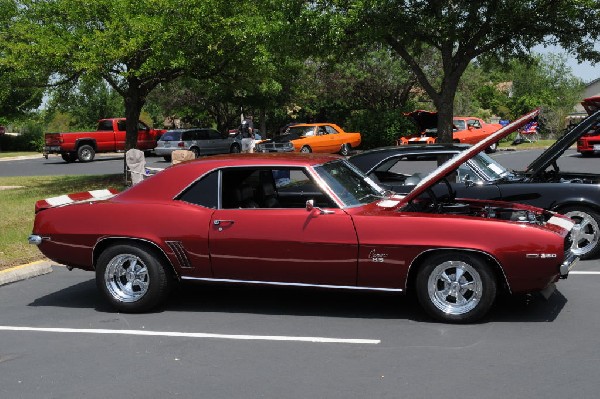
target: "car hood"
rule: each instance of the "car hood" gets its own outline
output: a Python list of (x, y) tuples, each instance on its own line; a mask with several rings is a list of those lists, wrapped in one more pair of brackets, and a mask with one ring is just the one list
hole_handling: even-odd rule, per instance
[(292, 133), (288, 134), (284, 134), (274, 137), (273, 139), (265, 140), (265, 142), (282, 143), (286, 143), (301, 138), (298, 134)]
[(408, 113), (404, 113), (404, 115), (412, 120), (417, 126), (420, 132), (428, 129), (432, 129), (437, 128), (438, 116), (437, 112), (426, 111), (422, 110), (416, 110)]
[(554, 162), (571, 146), (584, 134), (588, 132), (593, 127), (600, 122), (600, 97), (591, 97), (582, 101), (582, 104), (586, 110), (589, 116), (572, 129), (567, 132), (530, 164), (525, 171), (526, 174), (531, 174), (532, 177), (544, 171), (550, 165)]
[(455, 156), (444, 163), (418, 183), (413, 190), (399, 200), (398, 205), (402, 207), (429, 189), (443, 178), (458, 168), (462, 164), (490, 146), (492, 144), (500, 140), (520, 128), (539, 115), (540, 110), (536, 109), (518, 119), (487, 137), (471, 147)]

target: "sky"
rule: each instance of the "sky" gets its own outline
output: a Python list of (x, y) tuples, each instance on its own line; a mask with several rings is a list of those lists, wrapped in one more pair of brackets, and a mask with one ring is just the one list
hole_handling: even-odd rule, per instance
[[(567, 54), (567, 58), (568, 60), (567, 64), (571, 67), (573, 75), (588, 83), (596, 79), (600, 78), (600, 62), (594, 66), (589, 63), (590, 62), (578, 63), (574, 57)], [(561, 47), (555, 46), (550, 46), (546, 48), (542, 46), (536, 46), (533, 51), (544, 54), (549, 53), (565, 54), (565, 51)]]

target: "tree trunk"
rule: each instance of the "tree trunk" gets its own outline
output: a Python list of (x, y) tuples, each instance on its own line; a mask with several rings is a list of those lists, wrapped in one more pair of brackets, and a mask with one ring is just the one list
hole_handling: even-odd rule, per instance
[[(126, 134), (125, 141), (125, 153), (130, 149), (137, 148), (138, 124), (142, 108), (145, 102), (145, 97), (139, 88), (139, 82), (134, 79), (129, 82), (129, 87), (126, 94), (125, 99)], [(124, 179), (126, 185), (128, 182), (128, 174), (125, 154), (123, 160), (124, 170)]]
[(266, 128), (266, 112), (264, 108), (261, 108), (259, 112), (260, 122), (260, 130), (263, 139), (266, 139), (267, 135)]

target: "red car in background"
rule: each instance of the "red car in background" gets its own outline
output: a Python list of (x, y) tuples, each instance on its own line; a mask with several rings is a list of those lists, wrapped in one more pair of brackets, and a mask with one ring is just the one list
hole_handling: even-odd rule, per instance
[[(479, 118), (468, 116), (455, 116), (453, 119), (453, 142), (458, 143), (471, 144), (475, 144), (502, 128), (502, 124), (488, 123)], [(402, 136), (397, 143), (399, 145), (416, 144), (432, 144), (437, 142), (437, 131), (438, 113), (429, 111), (417, 110), (412, 112), (403, 114), (412, 120), (417, 125), (417, 133), (412, 135)], [(497, 142), (493, 142), (486, 150), (488, 153), (497, 151)]]
[[(600, 126), (595, 126), (577, 140), (577, 151), (583, 156), (592, 156), (596, 151), (600, 152)], [(588, 116), (599, 110), (598, 104), (600, 101), (600, 97), (592, 97), (584, 99), (581, 103), (588, 114)]]

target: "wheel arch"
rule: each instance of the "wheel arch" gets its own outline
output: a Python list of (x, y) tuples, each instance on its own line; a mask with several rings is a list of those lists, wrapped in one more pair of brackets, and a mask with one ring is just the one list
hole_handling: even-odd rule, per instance
[(560, 213), (562, 213), (561, 210), (574, 207), (581, 208), (587, 208), (597, 213), (600, 213), (600, 203), (598, 204), (592, 202), (586, 201), (582, 202), (574, 199), (572, 200), (568, 200), (554, 205), (550, 210)]
[(80, 138), (76, 140), (75, 144), (75, 148), (76, 150), (80, 147), (84, 145), (90, 145), (95, 150), (93, 151), (97, 151), (97, 143), (95, 139), (93, 138)]
[(427, 250), (422, 252), (416, 256), (409, 266), (405, 284), (405, 290), (408, 295), (413, 295), (415, 292), (415, 285), (417, 276), (419, 271), (423, 266), (427, 259), (435, 255), (442, 253), (458, 253), (478, 256), (487, 265), (491, 268), (498, 283), (498, 287), (499, 291), (504, 292), (511, 293), (510, 287), (508, 280), (500, 263), (493, 255), (483, 251), (475, 249), (453, 248), (437, 248), (435, 249)]
[(97, 242), (93, 249), (93, 267), (96, 271), (98, 258), (102, 252), (111, 246), (122, 244), (131, 244), (133, 243), (144, 246), (152, 252), (168, 265), (168, 270), (178, 281), (180, 277), (172, 262), (162, 248), (156, 243), (147, 239), (131, 237), (106, 237)]

